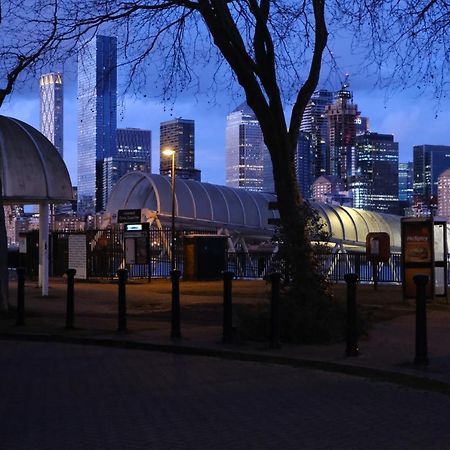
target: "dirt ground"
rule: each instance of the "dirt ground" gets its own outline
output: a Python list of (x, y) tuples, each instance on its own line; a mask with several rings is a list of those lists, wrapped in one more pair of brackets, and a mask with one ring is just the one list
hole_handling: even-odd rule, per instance
[[(145, 280), (129, 280), (126, 287), (128, 314), (136, 316), (155, 315), (166, 317), (171, 307), (171, 281), (166, 279), (153, 279), (150, 284)], [(376, 291), (372, 285), (360, 284), (357, 287), (357, 302), (360, 307), (370, 310), (372, 316), (376, 321), (387, 320), (406, 314), (415, 313), (415, 299), (403, 300), (401, 285), (379, 285)], [(115, 315), (117, 311), (118, 281), (77, 281), (75, 285), (75, 297), (77, 313), (82, 315), (103, 316)], [(205, 322), (221, 310), (223, 299), (223, 281), (180, 281), (180, 295), (182, 308), (188, 313), (202, 311)], [(25, 290), (27, 309), (32, 314), (64, 314), (67, 289), (65, 278), (54, 278), (50, 280), (49, 296), (44, 298), (35, 281), (26, 281)], [(234, 280), (232, 289), (233, 297), (233, 304), (258, 303), (269, 303), (271, 287), (268, 282), (260, 280)], [(345, 303), (346, 299), (346, 284), (341, 283), (332, 285), (335, 301)], [(429, 302), (429, 309), (450, 309), (445, 299), (438, 298)], [(14, 308), (16, 301), (16, 281), (10, 281), (10, 303)]]

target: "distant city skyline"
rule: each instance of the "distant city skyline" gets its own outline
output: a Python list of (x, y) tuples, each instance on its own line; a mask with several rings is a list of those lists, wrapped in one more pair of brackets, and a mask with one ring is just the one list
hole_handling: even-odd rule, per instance
[[(202, 181), (225, 185), (225, 138), (226, 116), (242, 102), (242, 97), (233, 96), (226, 92), (218, 95), (213, 106), (209, 97), (197, 96), (180, 98), (172, 107), (165, 106), (154, 100), (126, 97), (119, 100), (118, 117), (118, 126), (152, 129), (153, 171), (157, 168), (159, 157), (159, 126), (160, 122), (179, 117), (195, 120), (196, 126), (196, 152), (197, 166), (202, 172)], [(450, 145), (450, 138), (447, 133), (448, 123), (450, 119), (450, 106), (442, 107), (436, 118), (437, 103), (435, 99), (425, 95), (417, 97), (414, 93), (400, 92), (385, 103), (385, 91), (377, 89), (371, 90), (362, 88), (359, 81), (354, 89), (351, 84), (354, 100), (362, 114), (369, 118), (371, 131), (393, 134), (399, 145), (401, 162), (412, 161), (412, 150), (414, 145), (430, 144), (435, 145)], [(74, 185), (77, 184), (76, 112), (76, 92), (73, 79), (68, 81), (65, 77), (64, 122), (64, 157)], [(3, 105), (2, 114), (19, 118), (39, 129), (39, 100), (38, 79), (35, 86), (24, 93), (17, 91)]]

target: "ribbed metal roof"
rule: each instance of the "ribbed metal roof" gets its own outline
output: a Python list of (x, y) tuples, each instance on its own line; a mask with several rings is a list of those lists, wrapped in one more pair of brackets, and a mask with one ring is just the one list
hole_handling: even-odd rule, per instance
[(69, 174), (63, 160), (56, 149), (46, 137), (37, 130), (24, 122), (10, 117), (0, 116), (0, 166), (4, 203), (39, 203), (45, 201), (52, 203), (67, 201), (73, 199), (73, 193)]
[[(176, 205), (175, 207), (176, 219), (178, 223), (184, 223), (197, 227), (224, 227), (235, 230), (244, 229), (262, 234), (270, 234), (272, 228), (268, 224), (268, 219), (277, 217), (277, 211), (268, 211), (268, 201), (275, 201), (276, 197), (270, 194), (252, 192), (206, 183), (202, 183), (192, 180), (176, 179), (175, 188)], [(146, 208), (157, 211), (161, 221), (167, 223), (171, 216), (171, 178), (159, 175), (137, 172), (130, 172), (122, 177), (112, 190), (106, 210), (113, 213), (120, 209)]]
[[(253, 192), (190, 180), (176, 179), (176, 222), (194, 227), (226, 227), (231, 231), (236, 230), (262, 236), (271, 236), (273, 229), (268, 223), (268, 219), (278, 217), (278, 212), (269, 210), (268, 203), (276, 201), (276, 195)], [(367, 232), (388, 232), (391, 237), (391, 246), (400, 248), (400, 217), (340, 206), (317, 203), (311, 203), (323, 219), (332, 235), (332, 241), (364, 246)], [(129, 209), (146, 208), (159, 212), (160, 220), (166, 224), (170, 224), (171, 210), (171, 179), (160, 175), (137, 172), (130, 172), (120, 179), (112, 191), (107, 208), (108, 212), (115, 213), (120, 209)]]

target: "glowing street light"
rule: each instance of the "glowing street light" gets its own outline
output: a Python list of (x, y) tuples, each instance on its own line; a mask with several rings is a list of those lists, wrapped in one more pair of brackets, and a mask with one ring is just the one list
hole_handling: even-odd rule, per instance
[(175, 209), (175, 154), (176, 154), (175, 150), (169, 148), (163, 150), (162, 153), (165, 156), (172, 158), (171, 175), (172, 204), (171, 217), (171, 270), (174, 271), (175, 269)]

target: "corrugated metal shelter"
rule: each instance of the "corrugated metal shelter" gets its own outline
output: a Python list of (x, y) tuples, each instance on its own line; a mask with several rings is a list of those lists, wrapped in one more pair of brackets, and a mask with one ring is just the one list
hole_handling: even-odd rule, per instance
[[(268, 218), (278, 218), (278, 211), (269, 210), (269, 202), (276, 202), (276, 195), (248, 191), (189, 180), (177, 179), (175, 184), (176, 204), (175, 210), (177, 227), (195, 227), (217, 229), (227, 229), (230, 233), (237, 232), (243, 236), (256, 237), (262, 240), (271, 238), (274, 228), (268, 224)], [(400, 217), (340, 206), (317, 203), (311, 205), (317, 210), (332, 234), (332, 242), (350, 246), (365, 246), (366, 233), (383, 231), (390, 234), (392, 247), (400, 249)], [(169, 226), (171, 217), (171, 179), (160, 175), (137, 172), (130, 172), (120, 179), (112, 191), (106, 210), (115, 215), (119, 209), (130, 209), (147, 208), (157, 212), (161, 223)]]
[(48, 259), (49, 203), (58, 203), (73, 200), (73, 194), (71, 182), (65, 163), (52, 143), (36, 129), (21, 121), (10, 117), (0, 116), (0, 171), (4, 204), (39, 204), (40, 221), (39, 242), (40, 255), (39, 260), (39, 283), (42, 288), (42, 295), (48, 295)]

